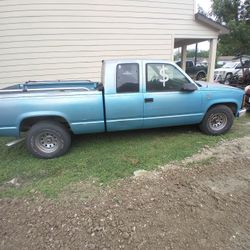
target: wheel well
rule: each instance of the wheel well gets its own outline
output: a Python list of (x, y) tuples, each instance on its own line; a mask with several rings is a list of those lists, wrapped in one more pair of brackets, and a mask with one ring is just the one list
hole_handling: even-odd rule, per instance
[(199, 71), (195, 74), (197, 75), (201, 73), (205, 75), (206, 75), (206, 72), (202, 70), (200, 71)]
[(62, 117), (58, 116), (40, 116), (38, 117), (33, 117), (25, 118), (20, 124), (20, 132), (24, 132), (27, 131), (35, 124), (42, 121), (54, 121), (58, 122), (62, 124), (67, 128), (70, 129), (69, 123)]
[(198, 71), (195, 76), (196, 77), (198, 77), (199, 74), (204, 74), (202, 75), (206, 76), (206, 72), (202, 70), (200, 71)]
[(237, 113), (237, 105), (234, 103), (217, 103), (219, 104), (215, 104), (210, 107), (209, 107), (208, 111), (209, 110), (214, 107), (216, 106), (223, 105), (224, 105), (230, 108), (234, 115), (235, 117)]

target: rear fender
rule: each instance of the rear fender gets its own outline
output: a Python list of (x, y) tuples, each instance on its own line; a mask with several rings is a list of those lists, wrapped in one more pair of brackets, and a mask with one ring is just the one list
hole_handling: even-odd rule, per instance
[(21, 114), (17, 119), (16, 123), (17, 125), (19, 135), (21, 131), (21, 126), (23, 121), (27, 120), (25, 119), (33, 118), (38, 120), (39, 121), (42, 119), (40, 118), (45, 118), (47, 121), (49, 118), (50, 117), (56, 117), (61, 118), (67, 122), (70, 127), (70, 124), (68, 119), (64, 114), (60, 112), (43, 111), (41, 112), (29, 112)]

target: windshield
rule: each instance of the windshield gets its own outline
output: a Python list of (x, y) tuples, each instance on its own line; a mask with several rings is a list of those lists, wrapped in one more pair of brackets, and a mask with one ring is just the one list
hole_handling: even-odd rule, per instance
[(238, 62), (228, 62), (221, 68), (235, 68), (238, 64)]

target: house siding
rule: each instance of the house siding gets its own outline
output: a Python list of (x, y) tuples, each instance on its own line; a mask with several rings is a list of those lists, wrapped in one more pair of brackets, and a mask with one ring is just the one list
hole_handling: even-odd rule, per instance
[(180, 0), (155, 0), (109, 0), (105, 1), (95, 0), (44, 0), (40, 2), (33, 0), (1, 0), (0, 6), (0, 86), (31, 80), (76, 79), (85, 79), (100, 80), (101, 62), (103, 60), (120, 58), (163, 59), (171, 60), (173, 55), (173, 38), (213, 38), (218, 36), (217, 32), (196, 22), (194, 18), (194, 0)]

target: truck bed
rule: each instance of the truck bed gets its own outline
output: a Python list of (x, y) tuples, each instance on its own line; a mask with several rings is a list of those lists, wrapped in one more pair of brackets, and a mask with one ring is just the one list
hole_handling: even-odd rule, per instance
[(89, 81), (55, 81), (41, 82), (29, 82), (22, 84), (17, 84), (0, 90), (0, 104), (1, 108), (0, 115), (0, 136), (18, 136), (23, 123), (27, 123), (27, 118), (29, 123), (35, 121), (38, 117), (45, 116), (49, 119), (55, 119), (59, 117), (67, 121), (72, 132), (76, 134), (98, 132), (102, 132), (105, 130), (104, 121), (103, 98), (103, 93), (97, 89), (98, 83)]

